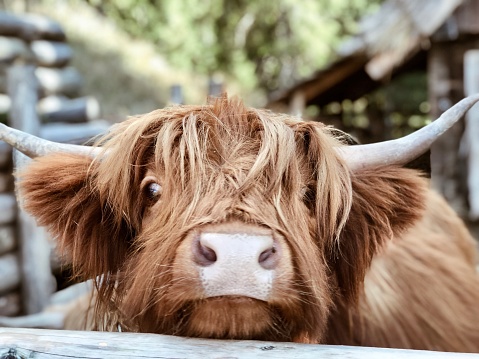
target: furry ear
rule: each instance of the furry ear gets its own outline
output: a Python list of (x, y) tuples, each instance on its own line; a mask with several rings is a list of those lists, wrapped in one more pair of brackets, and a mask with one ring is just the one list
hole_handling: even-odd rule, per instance
[(420, 177), (417, 171), (395, 167), (393, 168), (379, 168), (352, 174), (352, 184), (353, 196), (350, 214), (336, 245), (332, 249), (330, 257), (331, 267), (335, 274), (342, 297), (349, 303), (357, 303), (364, 278), (374, 255), (379, 251), (386, 241), (391, 239), (410, 227), (421, 217), (425, 207), (425, 196), (427, 192), (427, 181)]
[(36, 159), (17, 175), (18, 179), (19, 191), (25, 210), (35, 217), (40, 225), (45, 226), (58, 242), (58, 247), (72, 263), (74, 272), (84, 279), (107, 275), (116, 273), (124, 261), (132, 231), (124, 220), (120, 225), (115, 220), (110, 206), (102, 200), (95, 185), (95, 176), (97, 164), (87, 157), (68, 154), (53, 154)]

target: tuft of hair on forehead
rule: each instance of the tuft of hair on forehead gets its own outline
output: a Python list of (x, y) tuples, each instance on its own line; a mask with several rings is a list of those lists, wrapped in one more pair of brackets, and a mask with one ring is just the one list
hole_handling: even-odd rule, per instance
[(261, 187), (272, 195), (287, 197), (301, 191), (301, 183), (316, 181), (318, 186), (313, 190), (331, 205), (322, 202), (319, 214), (327, 223), (321, 223), (322, 231), (335, 235), (344, 224), (349, 210), (351, 194), (348, 171), (333, 149), (340, 144), (330, 133), (330, 128), (318, 123), (307, 123), (290, 116), (246, 107), (240, 99), (223, 96), (209, 100), (205, 106), (172, 106), (143, 115), (131, 117), (124, 122), (116, 125), (97, 143), (109, 153), (99, 164), (97, 182), (100, 196), (116, 209), (117, 213), (135, 227), (139, 226), (141, 219), (138, 209), (139, 203), (130, 199), (140, 197), (139, 185), (148, 167), (155, 167), (161, 174), (162, 186), (180, 191), (164, 191), (165, 201), (171, 196), (171, 200), (177, 201), (178, 193), (189, 194), (191, 203), (199, 202), (200, 196), (212, 191), (210, 182), (220, 171), (225, 178), (224, 195), (230, 195), (229, 191), (246, 190), (250, 187)]

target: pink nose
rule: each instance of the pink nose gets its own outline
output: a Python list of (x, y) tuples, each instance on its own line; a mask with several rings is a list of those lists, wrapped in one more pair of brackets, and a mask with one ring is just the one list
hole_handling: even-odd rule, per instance
[(197, 267), (206, 297), (231, 295), (252, 297), (262, 300), (266, 300), (272, 288), (272, 284), (276, 274), (275, 270), (281, 258), (281, 249), (272, 234), (256, 233), (243, 233), (239, 232), (229, 233), (201, 232), (194, 242), (193, 247), (193, 257)]
[[(237, 259), (241, 261), (257, 261), (260, 266), (265, 269), (272, 269), (277, 265), (279, 258), (279, 254), (274, 240), (272, 236), (260, 235), (254, 235), (238, 233), (233, 234), (211, 233), (202, 233), (197, 240), (193, 249), (195, 261), (199, 266), (210, 266), (215, 264), (219, 257), (228, 257), (231, 259)], [(233, 261), (232, 265), (236, 264)]]

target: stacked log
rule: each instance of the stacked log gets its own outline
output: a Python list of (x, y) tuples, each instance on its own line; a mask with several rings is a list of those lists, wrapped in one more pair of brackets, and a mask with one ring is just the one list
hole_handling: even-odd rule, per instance
[(12, 151), (10, 147), (4, 143), (0, 141), (0, 315), (12, 316), (19, 314), (21, 310), (20, 303), (20, 280), (19, 257), (17, 249), (17, 242), (15, 234), (16, 207), (16, 203), (13, 191), (12, 162)]
[[(44, 17), (29, 15), (16, 15), (0, 11), (0, 121), (9, 125), (48, 139), (60, 142), (83, 143), (107, 129), (109, 124), (98, 120), (100, 111), (98, 102), (93, 97), (81, 97), (82, 78), (76, 69), (70, 65), (72, 50), (66, 41), (65, 33), (57, 23)], [(17, 204), (14, 193), (12, 149), (0, 140), (0, 316), (16, 316), (22, 314), (31, 314), (42, 310), (46, 299), (31, 298), (37, 296), (40, 290), (46, 291), (49, 297), (54, 288), (38, 288), (50, 285), (39, 285), (38, 270), (32, 267), (32, 263), (38, 263), (40, 257), (47, 258), (47, 271), (58, 268), (60, 261), (53, 255), (49, 255), (51, 249), (46, 241), (39, 245), (39, 238), (43, 236), (42, 232), (21, 210)], [(22, 156), (16, 156), (15, 167), (20, 166)], [(39, 267), (45, 268), (45, 262)], [(41, 250), (37, 246), (45, 246)], [(29, 249), (31, 243), (35, 244)]]
[[(0, 11), (0, 118), (4, 117), (9, 111), (10, 102), (5, 98), (7, 91), (7, 70), (14, 63), (20, 62), (34, 64), (36, 67), (35, 74), (39, 84), (40, 105), (39, 110), (42, 120), (47, 122), (51, 120), (56, 121), (61, 117), (62, 112), (66, 113), (68, 117), (67, 121), (80, 122), (98, 119), (99, 113), (99, 108), (94, 98), (72, 99), (79, 96), (82, 86), (82, 78), (78, 71), (69, 64), (73, 54), (71, 47), (65, 42), (66, 38), (64, 32), (58, 24), (48, 19), (36, 16), (18, 16)], [(50, 105), (45, 106), (43, 101)], [(52, 111), (56, 115), (51, 116)]]

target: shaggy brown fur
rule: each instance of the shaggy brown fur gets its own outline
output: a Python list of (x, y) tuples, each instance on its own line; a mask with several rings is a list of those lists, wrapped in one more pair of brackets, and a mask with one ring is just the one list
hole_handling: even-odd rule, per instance
[[(240, 101), (223, 97), (206, 106), (174, 107), (131, 118), (115, 127), (99, 143), (107, 154), (96, 160), (74, 155), (56, 154), (37, 159), (20, 176), (21, 191), (26, 208), (57, 237), (62, 250), (70, 256), (75, 273), (84, 279), (96, 278), (96, 329), (116, 330), (118, 324), (124, 330), (218, 338), (257, 339), (320, 343), (332, 343), (479, 351), (478, 275), (473, 274), (471, 240), (462, 223), (447, 212), (449, 208), (429, 193), (426, 181), (414, 171), (388, 167), (353, 174), (336, 154), (335, 147), (341, 145), (324, 125), (299, 121), (290, 117), (243, 107)], [(292, 277), (281, 275), (276, 280), (276, 287), (268, 302), (245, 298), (203, 298), (183, 259), (187, 257), (184, 244), (196, 229), (213, 224), (234, 222), (269, 228), (288, 246), (292, 258), (284, 272), (294, 273)], [(160, 200), (152, 200), (145, 189), (152, 180), (161, 183), (162, 191)], [(444, 216), (454, 223), (445, 225)], [(429, 313), (421, 310), (426, 302)]]

